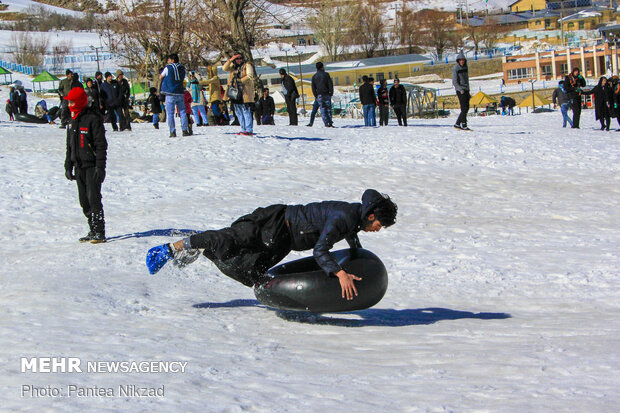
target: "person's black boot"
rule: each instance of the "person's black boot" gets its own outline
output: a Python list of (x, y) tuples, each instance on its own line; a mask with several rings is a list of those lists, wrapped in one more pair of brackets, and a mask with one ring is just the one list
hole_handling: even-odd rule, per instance
[(82, 236), (79, 240), (80, 243), (89, 242), (92, 240), (95, 235), (95, 232), (93, 227), (92, 214), (89, 214), (87, 218), (88, 219), (89, 231), (87, 235), (83, 237)]
[(90, 242), (94, 244), (98, 243), (102, 243), (106, 242), (105, 231), (105, 223), (103, 210), (92, 214), (93, 228), (94, 234)]
[(159, 129), (159, 124), (157, 123), (155, 123), (154, 126), (155, 129)]
[(176, 132), (176, 131), (174, 132), (170, 132), (170, 138), (175, 138), (177, 137)]

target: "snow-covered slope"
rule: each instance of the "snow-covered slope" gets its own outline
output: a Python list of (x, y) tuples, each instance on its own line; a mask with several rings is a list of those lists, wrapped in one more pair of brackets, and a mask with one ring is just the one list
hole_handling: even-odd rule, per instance
[(85, 13), (71, 10), (36, 2), (31, 0), (2, 0), (3, 3), (9, 6), (5, 12), (18, 12), (25, 13), (31, 10), (41, 7), (52, 12), (76, 16), (81, 16)]
[[(335, 119), (337, 129), (288, 127), (286, 118), (276, 117), (277, 126), (257, 126), (257, 137), (236, 137), (237, 127), (198, 128), (194, 137), (170, 139), (165, 125), (157, 132), (149, 124), (136, 124), (132, 133), (109, 133), (108, 170), (103, 189), (109, 243), (98, 245), (76, 243), (88, 228), (78, 205), (75, 183), (64, 179), (65, 136), (57, 126), (10, 123), (0, 114), (0, 229), (2, 236), (0, 279), (0, 390), (2, 411), (108, 412), (612, 412), (620, 405), (620, 283), (618, 275), (620, 264), (620, 143), (616, 132), (597, 132), (592, 110), (583, 112), (583, 130), (562, 129), (560, 113), (470, 119), (471, 133), (453, 130), (454, 119), (410, 120), (410, 127), (362, 128), (359, 121)], [(204, 258), (183, 270), (167, 267), (154, 277), (148, 275), (143, 259), (149, 247), (179, 239), (184, 230), (203, 230), (228, 225), (235, 217), (271, 203), (301, 203), (326, 199), (357, 201), (367, 186), (389, 193), (399, 205), (398, 224), (382, 232), (360, 235), (362, 244), (382, 258), (391, 277), (387, 294), (375, 308), (356, 313), (292, 318), (258, 305), (251, 290), (223, 276)], [(187, 361), (185, 373), (20, 373), (20, 357), (79, 357), (84, 361)], [(164, 397), (67, 397), (67, 385), (116, 388), (124, 384), (166, 388)], [(62, 397), (32, 397), (23, 385), (61, 388)]]
[[(488, 9), (489, 11), (499, 9), (508, 10), (510, 4), (514, 3), (514, 0), (489, 0), (488, 2), (484, 0), (464, 0), (462, 3), (463, 7), (467, 8), (471, 11), (483, 11)], [(416, 9), (429, 8), (442, 9), (447, 11), (452, 10), (456, 10), (460, 3), (459, 1), (455, 0), (411, 0), (406, 2), (408, 7), (411, 7)], [(397, 4), (402, 4), (402, 1), (398, 1)]]

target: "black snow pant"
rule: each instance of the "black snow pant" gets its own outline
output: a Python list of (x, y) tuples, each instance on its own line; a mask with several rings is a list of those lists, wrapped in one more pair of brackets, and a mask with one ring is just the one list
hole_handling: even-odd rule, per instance
[(389, 115), (389, 106), (387, 105), (381, 105), (380, 103), (379, 108), (379, 119), (380, 117), (379, 124), (381, 126), (386, 126), (388, 125)]
[(298, 125), (298, 119), (296, 103), (296, 99), (293, 99), (287, 95), (285, 99), (290, 125)]
[(81, 206), (84, 214), (87, 217), (91, 231), (97, 233), (104, 234), (105, 225), (101, 191), (101, 181), (95, 178), (95, 167), (81, 168), (75, 167), (75, 178), (77, 183), (79, 200)]
[(121, 106), (114, 107), (109, 107), (108, 113), (111, 124), (114, 131), (118, 131), (117, 121), (118, 121), (121, 131), (127, 129), (126, 120)]
[(580, 95), (572, 98), (571, 103), (572, 108), (573, 112), (573, 124), (572, 128), (579, 128), (580, 117), (582, 108), (581, 103), (581, 97)]
[(70, 111), (68, 105), (68, 101), (63, 98), (62, 96), (61, 101), (61, 112), (60, 116), (61, 120), (61, 124), (62, 126), (66, 126), (70, 121)]
[(122, 110), (123, 116), (125, 119), (125, 127), (127, 130), (131, 130), (131, 115), (129, 109), (129, 102), (124, 102), (122, 105)]
[(599, 119), (601, 126), (601, 130), (609, 130), (611, 121), (611, 118), (608, 116), (604, 117), (602, 117)]
[(230, 227), (217, 230), (206, 231), (189, 237), (190, 248), (204, 249), (203, 254), (209, 259), (226, 275), (247, 286), (251, 287), (264, 275), (267, 270), (275, 265), (288, 255), (291, 250), (291, 238), (285, 218), (286, 205), (273, 205), (265, 208), (259, 208), (251, 213), (236, 220)]
[(394, 111), (398, 121), (399, 126), (407, 126), (407, 116), (406, 105), (400, 104), (393, 106)]
[(461, 111), (456, 123), (456, 125), (467, 126), (467, 114), (469, 110), (469, 103), (471, 97), (469, 91), (464, 91), (466, 92), (461, 93), (457, 91), (457, 95), (459, 102)]

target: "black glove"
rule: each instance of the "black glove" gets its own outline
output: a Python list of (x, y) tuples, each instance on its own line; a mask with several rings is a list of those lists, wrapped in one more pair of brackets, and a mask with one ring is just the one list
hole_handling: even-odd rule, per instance
[(95, 180), (100, 181), (98, 182), (103, 183), (106, 175), (105, 168), (100, 167), (96, 167), (94, 175)]
[(75, 180), (75, 175), (73, 173), (73, 168), (70, 168), (65, 170), (65, 176), (68, 180), (72, 181)]

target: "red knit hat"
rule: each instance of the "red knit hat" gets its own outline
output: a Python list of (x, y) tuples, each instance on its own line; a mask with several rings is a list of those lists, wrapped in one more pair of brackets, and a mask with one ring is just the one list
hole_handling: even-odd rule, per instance
[(85, 109), (88, 103), (88, 97), (84, 89), (79, 87), (74, 87), (63, 99), (74, 102), (74, 106), (70, 108), (72, 117), (74, 119)]

